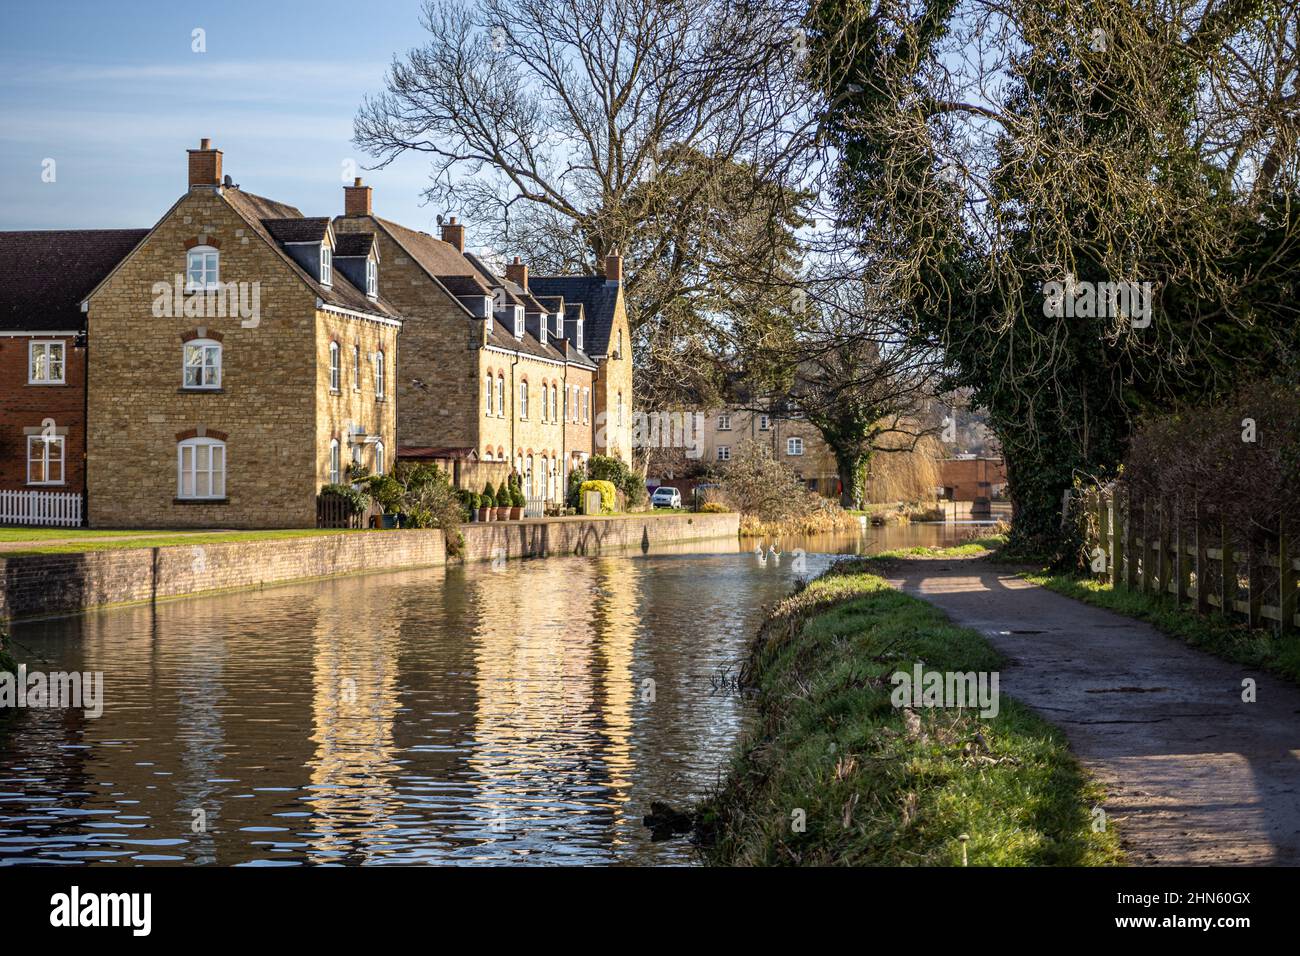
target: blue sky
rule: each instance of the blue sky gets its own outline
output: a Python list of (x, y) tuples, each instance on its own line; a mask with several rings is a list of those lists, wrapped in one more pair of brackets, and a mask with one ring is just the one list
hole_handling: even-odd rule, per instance
[[(224, 152), (224, 171), (247, 190), (295, 205), (307, 216), (342, 213), (342, 185), (349, 161), (375, 190), (375, 209), (381, 215), (430, 232), (438, 210), (420, 204), (428, 166), (420, 156), (404, 157), (387, 170), (371, 173), (363, 167), (372, 160), (351, 145), (352, 120), (364, 94), (379, 92), (393, 54), (423, 44), (419, 0), (378, 0), (369, 4), (331, 0), (200, 3), (162, 2), (54, 2), (6, 7), (0, 48), (0, 229), (151, 227), (186, 188), (186, 151), (207, 136)], [(192, 32), (205, 30), (206, 53), (192, 52)], [(55, 159), (55, 182), (42, 182), (44, 160)]]

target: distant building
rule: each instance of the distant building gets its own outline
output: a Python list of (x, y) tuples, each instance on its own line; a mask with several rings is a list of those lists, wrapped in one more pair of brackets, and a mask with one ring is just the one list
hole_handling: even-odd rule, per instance
[(999, 498), (1004, 496), (1007, 482), (1005, 463), (1002, 458), (983, 458), (972, 456), (959, 456), (955, 458), (940, 459), (941, 488), (941, 497), (956, 501), (973, 501), (978, 498)]

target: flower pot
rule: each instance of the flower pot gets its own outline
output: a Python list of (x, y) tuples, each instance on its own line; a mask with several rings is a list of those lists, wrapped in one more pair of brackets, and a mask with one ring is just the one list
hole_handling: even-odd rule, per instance
[(511, 506), (510, 513), (511, 520), (519, 520), (522, 518), (523, 508), (519, 506)]
[(381, 517), (381, 527), (385, 529), (396, 529), (399, 525), (399, 515), (393, 514), (383, 514)]
[(484, 507), (478, 509), (477, 515), (480, 522), (488, 522), (492, 520), (492, 512), (495, 509)]
[(507, 506), (498, 506), (496, 509), (496, 520), (501, 521), (510, 520), (510, 513), (511, 509)]

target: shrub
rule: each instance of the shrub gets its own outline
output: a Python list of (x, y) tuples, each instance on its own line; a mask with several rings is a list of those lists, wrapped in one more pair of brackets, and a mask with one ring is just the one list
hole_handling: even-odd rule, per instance
[(526, 506), (527, 502), (521, 488), (516, 487), (511, 490), (511, 503), (513, 507), (521, 508)]
[(588, 479), (587, 471), (584, 465), (576, 465), (570, 472), (568, 478), (568, 485), (566, 491), (566, 507), (576, 509), (581, 507), (580, 496), (580, 490), (582, 483)]
[(481, 498), (481, 507), (486, 508), (492, 508), (496, 506), (496, 492), (491, 481), (485, 483)]
[(601, 514), (614, 514), (617, 495), (616, 487), (610, 482), (605, 480), (588, 480), (581, 483), (579, 491), (581, 500), (590, 491), (600, 492), (601, 498)]
[(598, 455), (590, 458), (587, 465), (587, 476), (593, 480), (603, 480), (612, 483), (616, 489), (623, 492), (629, 506), (634, 507), (642, 503), (647, 496), (642, 475), (629, 468), (620, 458)]
[(727, 513), (731, 510), (720, 502), (709, 501), (704, 503), (699, 509), (699, 513)]

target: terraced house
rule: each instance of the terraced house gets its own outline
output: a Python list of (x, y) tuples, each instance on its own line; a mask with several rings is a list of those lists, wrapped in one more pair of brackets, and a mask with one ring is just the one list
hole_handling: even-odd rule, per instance
[(294, 207), (244, 191), (222, 172), (222, 153), (205, 140), (188, 154), (188, 188), (140, 242), (84, 299), (90, 360), (87, 381), (87, 482), (89, 523), (109, 527), (311, 527), (316, 523), (315, 502), (320, 485), (341, 480), (351, 460), (383, 473), (396, 456), (399, 311), (384, 298), (383, 244), (359, 230), (340, 236), (328, 218), (306, 218)]
[[(47, 519), (52, 523), (78, 524), (85, 480), (86, 364), (85, 315), (79, 305), (85, 296), (146, 234), (146, 229), (0, 232), (0, 492), (10, 492), (0, 503), (0, 521)], [(39, 492), (43, 495), (18, 495), (13, 492)]]
[[(344, 214), (335, 220), (334, 229), (341, 237), (356, 233), (374, 236), (385, 266), (387, 296), (402, 315), (403, 373), (397, 385), (401, 458), (449, 463), (461, 486), (477, 490), (484, 479), (497, 482), (516, 470), (534, 507), (563, 500), (569, 471), (594, 453), (630, 456), (631, 362), (620, 354), (612, 366), (607, 342), (625, 342), (627, 331), (617, 256), (608, 264), (614, 275), (574, 289), (556, 287), (551, 280), (529, 280), (527, 265), (516, 259), (501, 276), (484, 259), (465, 249), (465, 226), (454, 217), (442, 224), (438, 238), (382, 218), (374, 214), (372, 190), (359, 179), (344, 189)], [(619, 411), (616, 425), (602, 429), (602, 413), (610, 407)]]

